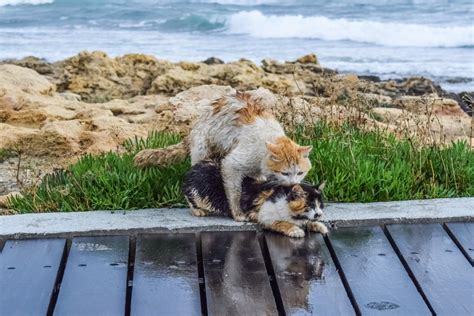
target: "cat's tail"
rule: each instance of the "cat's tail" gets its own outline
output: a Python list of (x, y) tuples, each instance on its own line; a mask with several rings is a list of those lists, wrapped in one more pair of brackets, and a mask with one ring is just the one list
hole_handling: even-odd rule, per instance
[(134, 159), (134, 163), (136, 167), (142, 168), (152, 166), (162, 166), (185, 160), (189, 153), (189, 146), (188, 141), (184, 140), (181, 142), (164, 148), (150, 149), (146, 149), (142, 150), (135, 155)]

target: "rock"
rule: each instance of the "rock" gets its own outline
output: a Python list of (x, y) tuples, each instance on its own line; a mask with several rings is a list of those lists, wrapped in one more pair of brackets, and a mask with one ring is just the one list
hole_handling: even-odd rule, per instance
[(33, 70), (15, 65), (8, 64), (0, 65), (0, 87), (2, 90), (0, 97), (7, 92), (11, 95), (13, 91), (20, 94), (25, 93), (36, 95), (51, 96), (55, 91), (55, 86), (49, 82), (46, 78), (40, 75)]
[(208, 65), (223, 64), (224, 64), (224, 61), (216, 57), (212, 57), (208, 58), (205, 60), (201, 62)]
[(51, 63), (48, 62), (44, 59), (39, 58), (32, 56), (28, 56), (18, 60), (7, 60), (2, 63), (9, 64), (11, 64), (23, 67), (29, 68), (43, 75), (53, 74), (54, 72), (54, 68)]
[(474, 98), (474, 93), (462, 92), (458, 94), (454, 93), (447, 93), (446, 96), (452, 99), (457, 102), (457, 103), (463, 111), (467, 114), (472, 117), (474, 112), (473, 110)]
[(423, 97), (415, 96), (403, 96), (395, 99), (393, 104), (397, 107), (407, 110), (414, 113), (419, 113), (417, 114), (433, 111), (440, 113), (455, 115), (461, 115), (464, 113), (456, 101), (452, 99), (439, 97), (435, 94), (424, 96)]
[(399, 120), (399, 118), (405, 114), (404, 110), (396, 108), (376, 107), (371, 110), (372, 113), (376, 113), (374, 114), (382, 119), (379, 120), (381, 121), (394, 124)]
[(145, 94), (155, 77), (166, 72), (171, 67), (171, 63), (165, 61), (161, 61), (152, 56), (140, 54), (130, 54), (115, 58), (109, 58), (104, 52), (83, 52), (78, 55), (55, 64), (58, 70), (57, 80), (58, 91), (71, 91), (81, 96), (84, 101), (91, 102), (104, 102), (116, 98), (129, 98), (141, 94)]
[(145, 136), (152, 127), (155, 116), (154, 108), (158, 103), (162, 103), (168, 99), (162, 96), (139, 96), (126, 100), (116, 100), (105, 103), (94, 104), (82, 102), (72, 93), (55, 93), (55, 87), (50, 82), (33, 70), (13, 65), (0, 65), (0, 85), (3, 89), (0, 95), (0, 148), (9, 148), (19, 151), (28, 156), (41, 157), (45, 156), (58, 157), (65, 157), (78, 155), (87, 152), (102, 152), (120, 147), (125, 140), (137, 136)]
[(15, 126), (7, 124), (0, 123), (0, 149), (4, 148), (9, 149), (16, 149), (16, 144), (17, 146), (19, 138), (31, 138), (37, 136), (39, 133), (38, 129)]
[(72, 101), (81, 101), (81, 96), (75, 93), (69, 92), (70, 91), (67, 91), (59, 93), (60, 96), (67, 100)]
[(320, 65), (318, 60), (315, 54), (314, 53), (310, 53), (310, 54), (305, 55), (299, 58), (295, 61), (296, 63), (307, 64), (313, 64)]
[(362, 97), (367, 100), (370, 104), (374, 106), (389, 107), (393, 106), (393, 101), (391, 97), (372, 93), (361, 93)]
[(359, 75), (359, 79), (366, 80), (372, 82), (381, 82), (381, 81), (380, 77), (372, 75)]
[[(266, 58), (268, 59), (264, 59), (261, 61), (262, 65), (262, 69), (266, 72), (276, 74), (283, 74), (288, 73), (288, 66), (277, 61), (272, 59)], [(294, 69), (294, 66), (291, 67)]]

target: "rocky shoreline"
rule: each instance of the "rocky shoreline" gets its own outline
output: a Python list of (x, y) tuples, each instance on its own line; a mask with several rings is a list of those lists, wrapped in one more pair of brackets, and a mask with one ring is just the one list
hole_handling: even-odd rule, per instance
[(77, 55), (59, 62), (52, 63), (33, 57), (0, 62), (0, 196), (17, 191), (23, 186), (34, 184), (46, 173), (65, 166), (87, 152), (93, 154), (113, 150), (120, 151), (122, 143), (128, 138), (145, 136), (151, 129), (187, 134), (194, 119), (211, 99), (240, 90), (252, 93), (275, 111), (289, 129), (291, 124), (308, 124), (322, 118), (341, 121), (356, 118), (368, 126), (379, 126), (401, 135), (408, 131), (422, 140), (425, 136), (444, 144), (461, 139), (472, 143), (472, 123), (469, 104), (462, 98), (469, 94), (455, 94), (444, 91), (435, 83), (425, 78), (416, 77), (399, 80), (381, 80), (377, 77), (338, 73), (321, 65), (313, 53), (296, 60), (282, 63), (269, 59), (263, 60), (260, 66), (246, 59), (224, 64), (219, 58), (210, 58), (200, 63), (182, 62), (174, 63), (147, 55), (133, 54), (112, 58), (101, 52), (82, 52)]

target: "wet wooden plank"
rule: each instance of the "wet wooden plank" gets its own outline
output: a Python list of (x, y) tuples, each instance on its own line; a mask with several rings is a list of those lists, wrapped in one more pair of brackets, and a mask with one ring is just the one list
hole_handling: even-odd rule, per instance
[(330, 233), (330, 240), (355, 299), (362, 315), (430, 315), (431, 313), (402, 264), (380, 227), (373, 227), (341, 228)]
[(208, 313), (212, 315), (273, 315), (277, 314), (276, 306), (259, 244), (255, 232), (207, 232), (202, 234), (202, 242), (203, 262)]
[(196, 251), (196, 240), (194, 234), (159, 234), (153, 235), (138, 236), (137, 241), (131, 307), (131, 315), (201, 315), (200, 295)]
[(44, 239), (42, 240), (25, 240), (7, 241), (0, 256), (0, 315), (46, 315), (55, 284), (62, 257), (65, 247), (65, 239)]
[(474, 263), (474, 223), (446, 223), (446, 225), (449, 230), (461, 247), (463, 252), (468, 259), (472, 266)]
[(55, 309), (53, 315), (123, 315), (125, 311), (125, 306), (128, 260), (129, 241), (127, 236), (82, 237), (73, 239)]
[(472, 267), (458, 248), (440, 224), (388, 225), (387, 229), (424, 292), (435, 312), (440, 315), (474, 315), (474, 272)]
[(308, 314), (331, 315), (350, 315), (355, 313), (333, 261), (323, 239), (320, 234), (312, 234), (302, 239), (293, 239), (276, 233), (266, 233), (265, 236), (278, 286), (284, 306), (287, 315), (303, 315)]

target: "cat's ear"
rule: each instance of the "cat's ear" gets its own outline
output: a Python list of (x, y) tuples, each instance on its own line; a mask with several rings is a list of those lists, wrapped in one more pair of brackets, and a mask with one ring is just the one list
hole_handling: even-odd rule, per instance
[(326, 183), (326, 181), (323, 181), (316, 186), (314, 187), (320, 192), (322, 192), (325, 187)]
[(282, 160), (278, 159), (278, 145), (276, 145), (270, 142), (266, 141), (266, 146), (269, 152), (270, 152), (270, 156), (271, 160), (276, 161), (274, 162), (279, 162)]
[(265, 144), (267, 148), (272, 154), (276, 153), (277, 148), (278, 146), (268, 141), (266, 141)]
[(301, 185), (295, 184), (291, 189), (291, 193), (294, 198), (295, 196), (295, 198), (304, 196), (305, 192)]
[(298, 148), (298, 152), (302, 155), (303, 155), (304, 158), (308, 158), (311, 151), (313, 147), (311, 146), (301, 146)]

